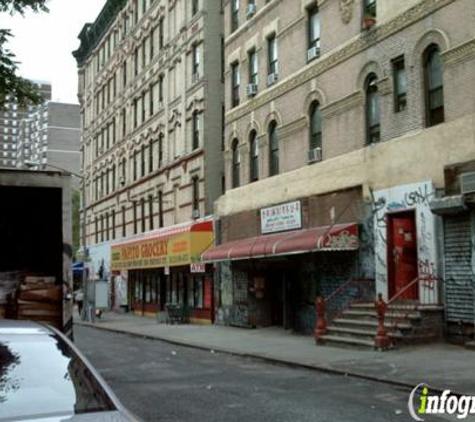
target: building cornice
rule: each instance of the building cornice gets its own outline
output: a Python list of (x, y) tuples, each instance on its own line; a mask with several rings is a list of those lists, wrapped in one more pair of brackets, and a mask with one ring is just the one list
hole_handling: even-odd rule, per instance
[(462, 62), (475, 59), (475, 37), (474, 39), (453, 48), (443, 53), (444, 65), (446, 67), (450, 67), (458, 64)]

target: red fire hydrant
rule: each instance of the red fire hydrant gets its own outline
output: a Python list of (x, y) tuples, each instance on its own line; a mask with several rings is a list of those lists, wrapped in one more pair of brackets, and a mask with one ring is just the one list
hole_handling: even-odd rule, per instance
[(375, 348), (379, 350), (384, 350), (388, 349), (390, 345), (390, 341), (387, 335), (384, 323), (385, 316), (387, 305), (383, 299), (381, 293), (378, 294), (378, 299), (375, 303), (375, 306), (377, 314), (378, 324), (377, 334), (375, 338)]
[(325, 316), (325, 300), (321, 297), (317, 297), (315, 301), (316, 313), (317, 321), (314, 333), (315, 337), (315, 340), (317, 344), (321, 342), (321, 337), (326, 334), (326, 330), (327, 326)]

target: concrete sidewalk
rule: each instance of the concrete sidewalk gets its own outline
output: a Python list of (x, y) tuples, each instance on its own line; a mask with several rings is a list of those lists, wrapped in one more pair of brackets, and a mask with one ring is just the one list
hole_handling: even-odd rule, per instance
[(111, 312), (105, 314), (92, 325), (76, 319), (75, 324), (92, 326), (96, 328), (148, 337), (182, 345), (210, 350), (260, 358), (277, 362), (308, 367), (320, 370), (377, 380), (412, 388), (418, 384), (424, 382), (434, 389), (442, 390), (449, 389), (455, 393), (475, 395), (475, 352), (464, 348), (443, 343), (404, 348), (383, 352), (337, 348), (326, 346), (316, 346), (313, 337), (297, 335), (278, 328), (249, 329), (219, 326), (179, 325), (158, 324), (154, 319), (143, 318), (128, 314), (119, 314)]

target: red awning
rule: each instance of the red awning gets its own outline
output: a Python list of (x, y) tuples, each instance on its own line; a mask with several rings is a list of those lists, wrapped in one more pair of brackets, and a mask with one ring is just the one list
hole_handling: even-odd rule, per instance
[(358, 236), (358, 227), (356, 223), (321, 227), (268, 235), (264, 235), (225, 243), (207, 251), (202, 254), (202, 262), (212, 262), (228, 260), (247, 259), (263, 257), (269, 257), (281, 255), (296, 254), (318, 251), (340, 251), (357, 250), (359, 245)]

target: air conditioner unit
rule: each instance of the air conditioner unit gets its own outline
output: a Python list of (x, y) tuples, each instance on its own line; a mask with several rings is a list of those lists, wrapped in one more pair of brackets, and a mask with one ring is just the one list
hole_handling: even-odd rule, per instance
[(460, 176), (461, 193), (464, 194), (474, 193), (475, 191), (475, 172), (470, 172), (462, 174)]
[(200, 217), (200, 213), (199, 209), (194, 209), (192, 213), (192, 218), (194, 219), (198, 219)]
[(278, 79), (278, 74), (276, 73), (272, 73), (267, 76), (267, 85), (270, 86), (276, 83)]
[(257, 12), (257, 8), (255, 4), (248, 4), (247, 6), (246, 13), (247, 19), (249, 19), (253, 17), (256, 13)]
[(254, 96), (256, 95), (258, 91), (258, 87), (257, 84), (251, 83), (246, 86), (246, 92), (247, 96)]
[(322, 161), (322, 149), (319, 147), (317, 147), (317, 148), (309, 150), (308, 153), (308, 161), (311, 162), (309, 163)]
[(192, 83), (196, 83), (200, 80), (200, 76), (199, 72), (195, 72), (197, 73), (193, 73), (192, 78)]
[(307, 60), (308, 62), (320, 56), (320, 48), (318, 47), (313, 47), (307, 50)]

